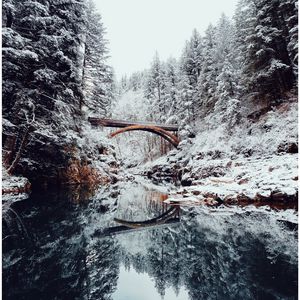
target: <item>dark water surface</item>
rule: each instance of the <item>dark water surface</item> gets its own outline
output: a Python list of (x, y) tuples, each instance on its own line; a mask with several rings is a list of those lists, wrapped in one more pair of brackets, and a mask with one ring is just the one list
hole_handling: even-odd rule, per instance
[[(209, 208), (193, 207), (185, 207), (168, 217), (168, 211), (173, 208), (162, 203), (168, 190), (139, 183), (121, 183), (123, 184), (100, 188), (95, 193), (86, 189), (37, 193), (31, 195), (29, 199), (15, 203), (3, 212), (3, 299), (19, 300), (82, 299), (147, 300), (163, 299), (167, 300), (230, 299), (297, 299), (297, 230), (281, 222), (272, 214), (253, 209), (253, 211), (213, 212)], [(124, 225), (113, 220), (115, 218), (133, 221), (143, 221), (155, 218), (162, 215), (167, 217), (156, 219), (152, 222)]]

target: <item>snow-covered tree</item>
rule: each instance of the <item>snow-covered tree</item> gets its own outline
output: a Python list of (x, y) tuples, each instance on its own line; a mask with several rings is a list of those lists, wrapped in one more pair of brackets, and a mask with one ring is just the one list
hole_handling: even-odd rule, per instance
[[(58, 176), (57, 170), (65, 168), (69, 161), (79, 148), (78, 140), (82, 129), (83, 115), (81, 109), (84, 98), (84, 90), (83, 78), (85, 77), (84, 58), (90, 63), (94, 58), (94, 66), (98, 66), (98, 56), (92, 54), (92, 39), (99, 46), (104, 36), (90, 37), (96, 32), (87, 30), (88, 20), (88, 7), (85, 0), (28, 0), (24, 1), (4, 0), (3, 13), (3, 105), (4, 131), (3, 146), (10, 159), (5, 160), (10, 172), (19, 172), (33, 180), (39, 180), (43, 176), (57, 180)], [(105, 97), (111, 99), (113, 91), (113, 75), (111, 70), (107, 65), (100, 83), (98, 79), (97, 94), (105, 84)], [(87, 40), (89, 55), (84, 56), (83, 45)], [(98, 102), (93, 103), (90, 98), (85, 105), (97, 108)], [(99, 69), (95, 68), (94, 77), (100, 74)]]
[(169, 58), (166, 63), (165, 66), (165, 87), (164, 98), (165, 105), (167, 109), (166, 120), (167, 121), (173, 124), (178, 122), (179, 104), (180, 106), (179, 99), (179, 83), (180, 79), (179, 75), (178, 64), (176, 60), (172, 58)]
[(103, 24), (101, 20), (101, 15), (96, 10), (95, 4), (90, 0), (87, 3), (86, 25), (84, 36), (83, 71), (83, 82), (82, 80), (84, 95), (83, 105), (88, 108), (88, 112), (94, 113), (100, 116), (105, 116), (109, 115), (111, 106), (114, 96), (114, 85), (113, 70), (107, 65), (106, 61), (108, 53), (107, 46), (107, 42), (104, 37), (105, 31)]
[(202, 39), (200, 35), (196, 29), (194, 29), (191, 39), (187, 42), (182, 55), (181, 60), (180, 67), (183, 78), (188, 80), (186, 83), (189, 85), (183, 84), (183, 88), (186, 87), (184, 94), (189, 95), (189, 99), (184, 103), (184, 105), (187, 111), (187, 115), (191, 122), (195, 122), (196, 118), (196, 112), (199, 105), (199, 98), (196, 89), (198, 79), (200, 75), (203, 62), (203, 48)]
[(150, 70), (149, 70), (145, 85), (146, 92), (146, 96), (149, 101), (149, 115), (151, 120), (159, 121), (161, 117), (164, 117), (166, 112), (166, 108), (165, 104), (163, 100), (163, 95), (165, 87), (165, 74), (164, 67), (159, 58), (158, 52), (156, 53), (153, 60)]
[(197, 88), (197, 92), (202, 110), (205, 115), (209, 111), (211, 111), (214, 106), (215, 101), (216, 101), (215, 97), (216, 85), (217, 87), (216, 79), (218, 72), (215, 53), (216, 51), (216, 28), (210, 24), (207, 29), (203, 38), (203, 63), (201, 71), (198, 80)]
[(297, 77), (298, 73), (298, 0), (286, 0), (284, 1), (280, 1), (279, 8), (282, 15), (283, 21), (284, 19), (283, 25), (283, 29), (286, 40), (288, 42), (287, 47), (288, 53), (292, 64), (295, 77)]
[[(242, 0), (239, 6), (239, 17), (237, 23), (241, 31), (247, 32), (246, 39), (242, 42), (240, 39), (240, 43), (246, 43), (247, 46), (240, 46), (244, 53), (245, 63), (243, 72), (244, 74), (244, 81), (248, 83), (248, 92), (256, 93), (259, 98), (264, 99), (270, 103), (281, 99), (286, 91), (290, 90), (295, 82), (295, 78), (293, 72), (292, 64), (288, 49), (288, 33), (285, 29), (285, 21), (279, 8), (281, 1), (275, 0), (270, 1), (262, 0), (253, 0), (248, 3)], [(245, 21), (242, 21), (242, 13), (246, 16)]]
[(214, 111), (214, 117), (213, 119), (216, 126), (222, 124), (226, 124), (226, 128), (228, 132), (231, 132), (232, 128), (236, 125), (239, 119), (240, 97), (237, 72), (234, 68), (230, 61), (226, 58), (222, 69), (220, 74), (218, 75), (217, 80), (218, 83), (216, 93), (217, 91), (218, 99), (215, 104)]

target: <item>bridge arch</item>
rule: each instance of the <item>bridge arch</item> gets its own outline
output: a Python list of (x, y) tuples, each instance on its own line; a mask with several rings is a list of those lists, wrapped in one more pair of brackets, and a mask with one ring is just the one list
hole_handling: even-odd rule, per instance
[(133, 126), (128, 126), (124, 128), (122, 128), (110, 134), (109, 137), (111, 138), (119, 134), (130, 131), (145, 131), (153, 133), (158, 135), (162, 137), (172, 144), (176, 149), (178, 147), (179, 141), (178, 137), (168, 131), (156, 126), (148, 125), (131, 125)]
[(138, 228), (150, 227), (163, 224), (170, 220), (171, 219), (175, 218), (179, 218), (180, 207), (172, 207), (163, 213), (159, 216), (145, 221), (129, 221), (116, 218), (114, 218), (114, 221), (127, 227), (135, 229)]

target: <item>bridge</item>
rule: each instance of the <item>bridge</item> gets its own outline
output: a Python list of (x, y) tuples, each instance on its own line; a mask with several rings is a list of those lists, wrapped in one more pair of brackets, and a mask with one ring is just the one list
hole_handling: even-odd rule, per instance
[(125, 132), (132, 131), (145, 131), (153, 133), (158, 135), (165, 139), (169, 142), (175, 147), (177, 147), (179, 143), (179, 140), (176, 134), (179, 129), (179, 125), (169, 124), (160, 124), (149, 122), (134, 121), (130, 121), (110, 119), (90, 117), (88, 119), (92, 126), (97, 126), (117, 128), (122, 128), (115, 131), (109, 135), (110, 139), (117, 135)]

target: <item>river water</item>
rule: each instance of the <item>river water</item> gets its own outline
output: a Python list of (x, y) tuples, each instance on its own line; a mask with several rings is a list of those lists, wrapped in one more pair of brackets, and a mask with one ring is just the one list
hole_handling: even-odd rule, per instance
[[(32, 194), (29, 199), (16, 202), (3, 212), (3, 299), (20, 300), (80, 299), (149, 300), (162, 299), (166, 300), (231, 299), (297, 299), (297, 228), (286, 222), (281, 221), (272, 213), (267, 210), (223, 209), (215, 209), (199, 207), (170, 207), (163, 203), (168, 192), (172, 187), (155, 186), (147, 182), (139, 181), (104, 187), (92, 191), (84, 187), (57, 191), (37, 192)], [(120, 219), (139, 223), (123, 223)]]

